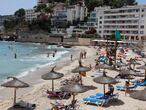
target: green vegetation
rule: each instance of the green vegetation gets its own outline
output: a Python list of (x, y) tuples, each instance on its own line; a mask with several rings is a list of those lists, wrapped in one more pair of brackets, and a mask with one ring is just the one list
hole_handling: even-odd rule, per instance
[(49, 32), (51, 31), (51, 22), (50, 18), (46, 17), (48, 16), (42, 15), (41, 16), (39, 19), (35, 19), (31, 21), (33, 22), (30, 22), (28, 26), (30, 30), (41, 30)]
[(16, 30), (17, 27), (21, 27), (23, 23), (24, 25), (25, 23), (25, 10), (22, 8), (18, 10), (14, 13), (15, 17), (16, 18), (9, 19), (4, 21), (4, 24), (3, 24), (7, 32), (8, 29), (9, 30)]
[[(106, 6), (111, 6), (113, 8), (119, 8), (125, 5), (136, 5), (137, 4), (136, 0), (85, 0), (85, 4), (87, 7), (89, 12), (93, 10), (95, 8), (93, 7)], [(69, 4), (73, 5), (77, 3), (80, 3), (78, 2), (83, 0), (48, 0), (48, 3), (61, 2), (65, 2), (63, 3), (69, 2)]]
[(83, 34), (78, 37), (82, 38), (100, 38), (100, 35), (98, 34)]

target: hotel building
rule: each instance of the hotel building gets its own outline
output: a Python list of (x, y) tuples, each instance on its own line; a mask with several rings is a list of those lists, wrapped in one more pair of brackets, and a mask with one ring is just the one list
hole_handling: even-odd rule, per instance
[(95, 7), (94, 11), (91, 12), (87, 24), (89, 26), (95, 27), (97, 31), (101, 37), (105, 38), (114, 34), (116, 30), (120, 31), (121, 33), (122, 39), (129, 40), (141, 40), (146, 39), (146, 5), (138, 5), (134, 6), (126, 6), (121, 8), (113, 9), (109, 8), (111, 7)]
[(34, 9), (26, 9), (25, 12), (25, 21), (30, 21), (30, 23), (33, 19), (37, 19), (37, 15), (38, 17), (39, 13), (34, 11), (36, 10)]
[(62, 26), (68, 23), (68, 22), (73, 23), (73, 21), (84, 21), (84, 19), (87, 15), (87, 9), (83, 1), (82, 5), (78, 4), (74, 5), (70, 5), (66, 6), (66, 4), (62, 3), (57, 3), (55, 7), (53, 9), (53, 13), (51, 21), (52, 21), (53, 26), (58, 27)]

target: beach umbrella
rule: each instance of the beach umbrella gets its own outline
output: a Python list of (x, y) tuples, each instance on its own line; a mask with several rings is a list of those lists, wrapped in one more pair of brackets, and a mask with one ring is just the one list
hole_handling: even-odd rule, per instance
[(128, 69), (123, 69), (125, 70), (121, 70), (120, 73), (119, 71), (120, 75), (125, 76), (123, 75), (127, 76), (128, 81), (131, 79), (133, 79), (132, 75), (133, 76), (137, 74), (137, 73), (132, 70)]
[(121, 67), (126, 66), (127, 66), (129, 65), (121, 62), (117, 62), (116, 65), (117, 67), (118, 65), (121, 71)]
[(91, 68), (84, 66), (82, 64), (81, 60), (79, 60), (79, 66), (72, 70), (73, 73), (86, 72), (91, 70)]
[(14, 100), (13, 105), (17, 104), (16, 103), (16, 90), (19, 88), (25, 88), (30, 86), (26, 83), (20, 80), (15, 77), (8, 77), (9, 80), (9, 78), (13, 78), (13, 79), (9, 81), (2, 84), (1, 86), (9, 88), (14, 88)]
[(118, 83), (116, 79), (111, 77), (107, 76), (105, 72), (103, 72), (103, 75), (99, 77), (93, 79), (94, 82), (101, 84), (103, 84), (104, 92), (105, 95), (105, 84), (114, 84)]
[(82, 93), (87, 91), (89, 89), (85, 86), (83, 86), (77, 83), (72, 83), (74, 84), (70, 84), (60, 88), (61, 91), (67, 92), (71, 92), (73, 96), (73, 102), (75, 99), (75, 93)]
[(105, 72), (105, 69), (113, 69), (113, 67), (106, 64), (99, 64), (95, 66), (95, 69), (104, 69)]
[(137, 62), (133, 59), (129, 60), (126, 60), (129, 62), (129, 66), (131, 66), (133, 63), (133, 68), (134, 70), (136, 65), (141, 65), (141, 64)]
[(90, 68), (82, 65), (82, 63), (80, 59), (79, 62), (79, 66), (72, 70), (73, 73), (79, 73), (81, 78), (81, 85), (82, 83), (82, 76), (86, 76), (86, 72), (90, 71), (92, 69)]
[(54, 67), (53, 67), (51, 71), (43, 75), (42, 74), (42, 79), (47, 80), (52, 80), (52, 91), (54, 91), (54, 80), (57, 79), (58, 79), (64, 76), (64, 74), (56, 72), (54, 70), (56, 66)]
[(146, 101), (146, 89), (144, 90), (138, 90), (131, 93), (130, 92), (130, 97), (132, 97), (132, 98), (144, 101)]
[(138, 67), (136, 68), (139, 69), (144, 69), (145, 71), (145, 80), (146, 78), (146, 62), (145, 65)]

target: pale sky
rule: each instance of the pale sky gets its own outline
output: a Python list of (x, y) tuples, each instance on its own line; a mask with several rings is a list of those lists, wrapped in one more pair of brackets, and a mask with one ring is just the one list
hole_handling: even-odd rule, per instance
[[(37, 0), (0, 0), (0, 15), (7, 15), (14, 14), (15, 11), (21, 8), (27, 9), (32, 8), (37, 4)], [(146, 0), (135, 0), (140, 4), (146, 4)]]

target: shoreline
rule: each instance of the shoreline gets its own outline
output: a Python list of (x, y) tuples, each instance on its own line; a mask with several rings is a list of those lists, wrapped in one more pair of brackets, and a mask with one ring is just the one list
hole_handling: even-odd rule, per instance
[[(74, 47), (72, 52), (71, 50), (69, 54), (68, 52), (63, 59), (58, 59), (60, 60), (54, 63), (55, 64), (45, 65), (46, 66), (36, 68), (34, 71), (29, 71), (29, 73), (24, 76), (20, 77), (17, 78), (29, 84), (30, 86), (31, 87), (23, 89), (25, 90), (24, 92), (22, 88), (22, 92), (21, 89), (20, 90), (21, 92), (19, 93), (18, 94), (18, 95), (22, 96), (20, 95), (24, 95), (25, 92), (31, 92), (29, 91), (33, 90), (34, 86), (44, 82), (44, 81), (45, 80), (41, 79), (41, 75), (42, 75), (50, 71), (52, 67), (56, 65), (55, 71), (57, 71), (65, 66), (69, 65), (73, 62), (78, 59), (78, 56), (74, 56), (77, 55), (78, 54), (79, 56), (79, 52), (85, 50), (83, 49), (84, 50), (81, 49), (80, 51), (79, 47)], [(2, 96), (0, 95), (0, 100), (5, 100), (10, 98), (12, 96), (6, 95), (4, 93), (10, 90), (6, 90), (10, 88), (8, 88), (0, 87), (0, 94), (3, 94)], [(70, 61), (70, 54), (74, 54), (74, 55), (73, 61)], [(0, 84), (8, 80), (6, 79), (4, 80), (0, 83)]]
[[(87, 58), (82, 60), (84, 66), (88, 66), (91, 64), (93, 68), (91, 71), (87, 72), (87, 76), (82, 78), (83, 80), (83, 84), (85, 84), (87, 86), (92, 86), (96, 88), (86, 92), (77, 94), (76, 97), (79, 102), (80, 107), (77, 110), (123, 110), (127, 110), (127, 108), (131, 110), (146, 110), (146, 108), (145, 101), (142, 101), (134, 99), (128, 96), (130, 95), (128, 93), (126, 97), (125, 94), (126, 93), (122, 91), (118, 91), (116, 88), (114, 91), (115, 95), (117, 93), (119, 94), (119, 98), (116, 101), (110, 102), (105, 106), (99, 106), (87, 104), (83, 103), (82, 99), (91, 95), (95, 95), (95, 93), (102, 92), (103, 92), (103, 86), (102, 84), (98, 84), (93, 81), (93, 76), (95, 76), (100, 73), (100, 72), (94, 69), (95, 61), (94, 59), (97, 58), (96, 53), (96, 49), (92, 47), (74, 47), (81, 51), (82, 50), (86, 50), (87, 52)], [(50, 103), (55, 103), (56, 100), (48, 98), (46, 92), (47, 89), (51, 90), (51, 81), (47, 80), (36, 80), (37, 84), (33, 84), (32, 80), (33, 81), (35, 82), (36, 76), (35, 78), (31, 80), (32, 86), (29, 88), (20, 89), (16, 92), (18, 93), (17, 101), (23, 100), (29, 103), (36, 104), (36, 109), (34, 110), (46, 110), (52, 107)], [(70, 78), (70, 77), (75, 74), (71, 73), (71, 70), (78, 66), (78, 60), (77, 58), (72, 62), (68, 62), (65, 60), (67, 62), (59, 63), (55, 71), (62, 73), (64, 73), (64, 77), (60, 79), (55, 80), (54, 82), (54, 86), (56, 90), (59, 88), (60, 88), (60, 81)], [(12, 95), (13, 97), (13, 89), (8, 89), (6, 88), (2, 95), (6, 94), (7, 95), (11, 96), (11, 98), (3, 100), (0, 100), (0, 110), (8, 110), (8, 108), (12, 106), (13, 102)], [(106, 70), (108, 76), (114, 77), (120, 73), (117, 71), (110, 70)], [(72, 97), (68, 99), (64, 99), (58, 100), (64, 104), (70, 104), (72, 99)], [(141, 90), (145, 88), (143, 87), (139, 87), (135, 89), (137, 90)], [(118, 85), (122, 85), (124, 84), (124, 80), (123, 82), (116, 84)], [(107, 92), (108, 91), (108, 87), (107, 84), (105, 88)], [(46, 71), (50, 71), (48, 67)], [(29, 80), (31, 79), (30, 77), (26, 79)], [(42, 71), (38, 71), (39, 74)], [(78, 57), (77, 53), (75, 56)], [(127, 56), (128, 58), (131, 56)], [(133, 56), (134, 54), (130, 55)], [(143, 64), (142, 61), (141, 64)]]

